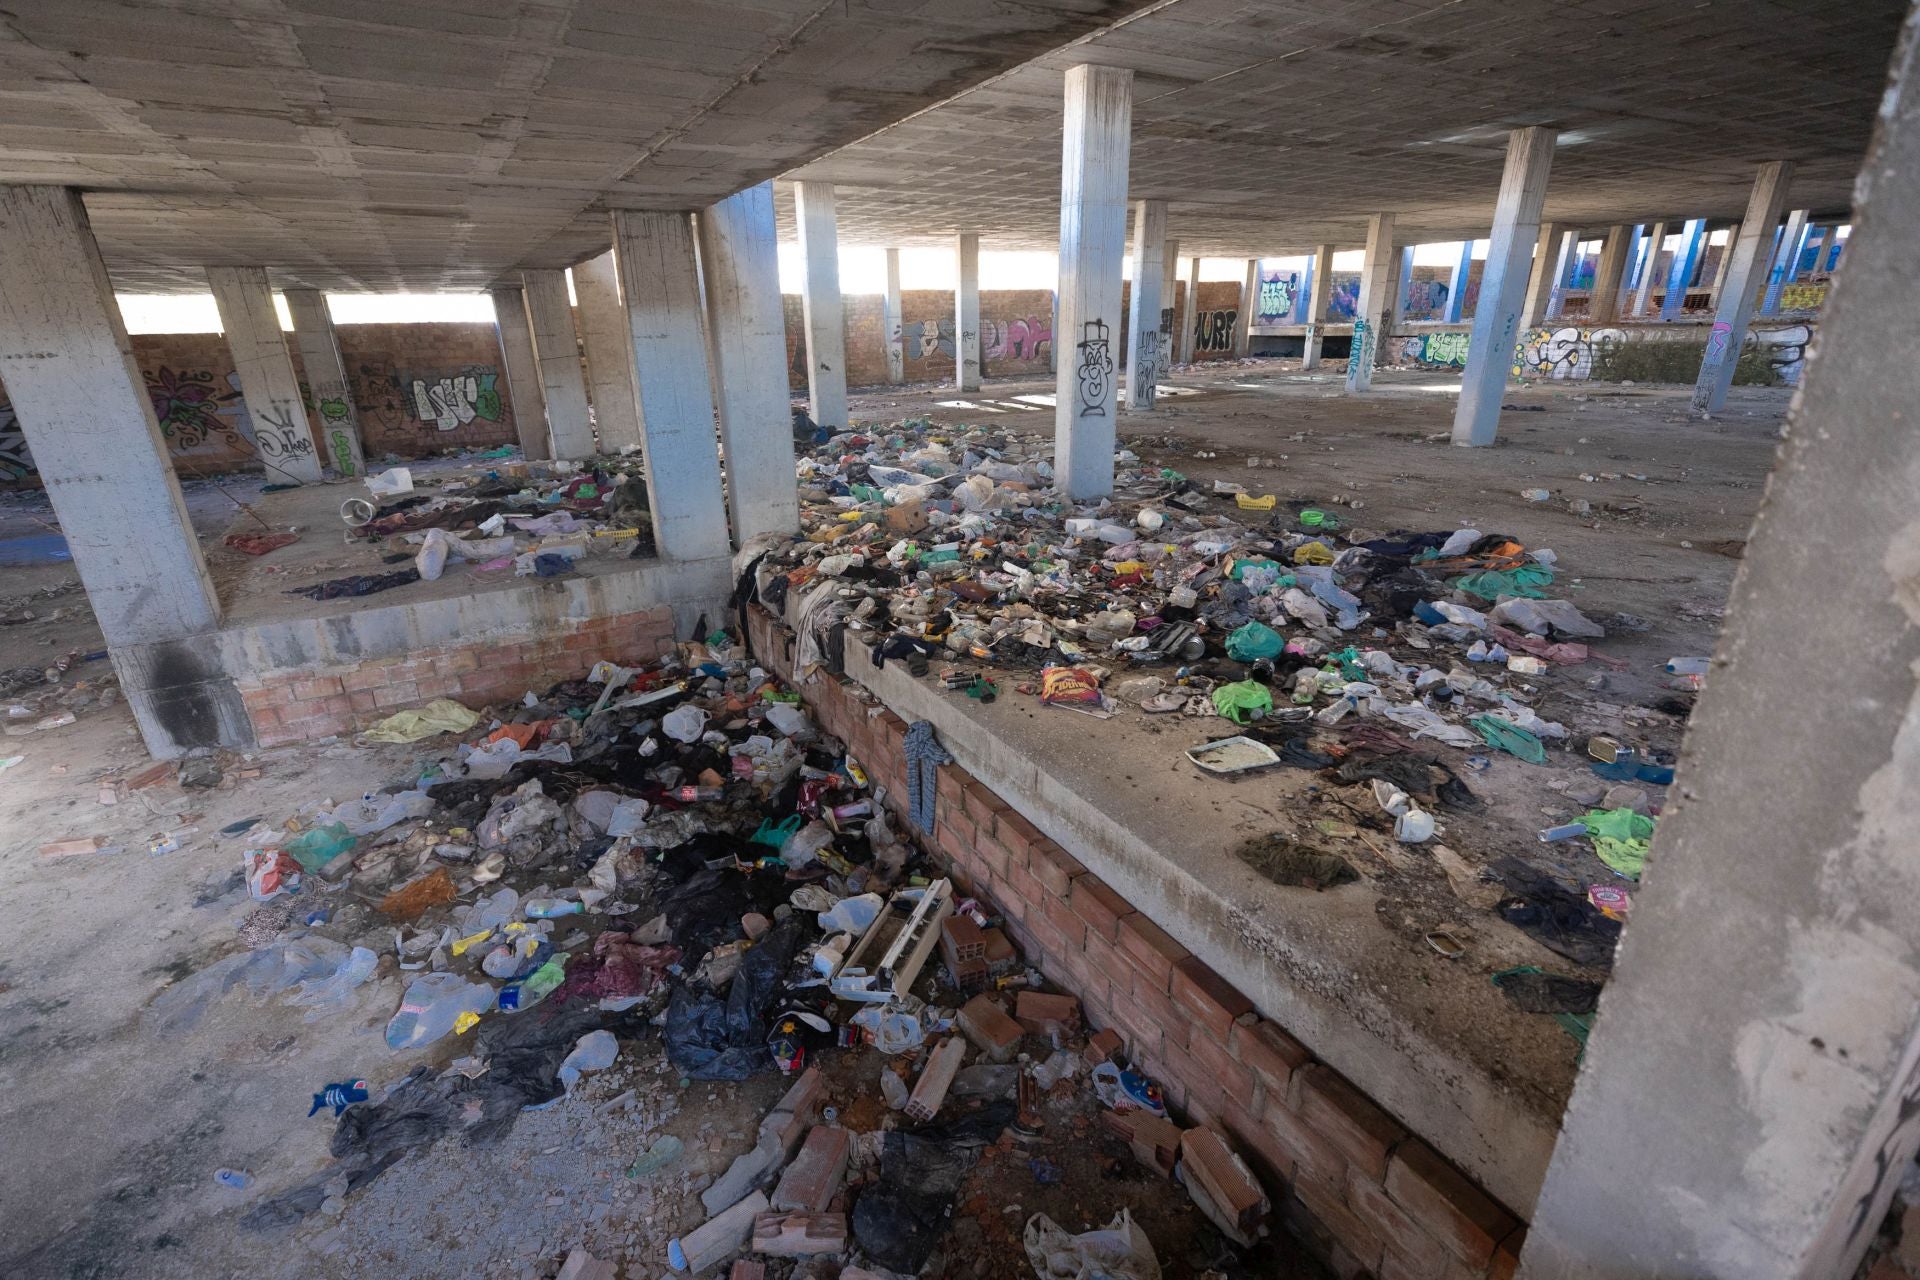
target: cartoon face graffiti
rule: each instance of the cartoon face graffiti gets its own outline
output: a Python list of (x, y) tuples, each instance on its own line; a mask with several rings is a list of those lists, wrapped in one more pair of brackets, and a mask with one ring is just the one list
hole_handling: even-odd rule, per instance
[(1095, 319), (1084, 323), (1082, 338), (1077, 344), (1078, 360), (1076, 371), (1079, 409), (1082, 414), (1090, 416), (1107, 416), (1106, 400), (1112, 393), (1111, 381), (1113, 366), (1108, 327), (1104, 321)]

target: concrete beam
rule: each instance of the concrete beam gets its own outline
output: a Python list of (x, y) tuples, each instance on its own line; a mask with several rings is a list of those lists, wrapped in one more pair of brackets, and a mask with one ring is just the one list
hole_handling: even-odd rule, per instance
[(1611, 324), (1616, 320), (1623, 276), (1633, 242), (1634, 229), (1625, 223), (1609, 227), (1597, 263), (1587, 309), (1587, 320), (1594, 325)]
[(523, 290), (517, 286), (497, 286), (490, 291), (494, 309), (497, 335), (523, 457), (531, 460), (549, 459), (552, 454), (546, 426), (545, 396), (540, 380)]
[(588, 384), (600, 453), (613, 454), (639, 448), (642, 436), (637, 388), (632, 365), (632, 354), (614, 251), (610, 250), (571, 268), (580, 329), (587, 362)]
[(1791, 162), (1771, 162), (1760, 167), (1751, 193), (1746, 215), (1734, 240), (1728, 245), (1726, 283), (1708, 339), (1691, 404), (1694, 411), (1707, 415), (1722, 409), (1763, 283), (1768, 235), (1779, 218), (1793, 170)]
[(1158, 200), (1135, 201), (1133, 207), (1132, 278), (1129, 299), (1129, 349), (1126, 362), (1127, 412), (1131, 414), (1151, 412), (1155, 406), (1155, 391), (1159, 372), (1161, 289), (1165, 275), (1167, 202)]
[(1518, 338), (1528, 277), (1528, 252), (1537, 242), (1545, 243), (1539, 227), (1557, 132), (1537, 126), (1511, 131), (1486, 261), (1472, 328), (1452, 435), (1454, 445), (1478, 447), (1492, 444)]
[(209, 267), (206, 272), (255, 434), (255, 442), (270, 480), (275, 483), (310, 483), (322, 480), (322, 466), (308, 422), (300, 386), (273, 301), (266, 271), (258, 267)]
[(1055, 342), (1072, 344), (1068, 357), (1060, 362), (1056, 379), (1056, 485), (1074, 500), (1096, 499), (1112, 493), (1116, 428), (1115, 342), (1119, 339), (1121, 270), (1125, 242), (1132, 85), (1131, 70), (1080, 64), (1065, 73), (1059, 286)]
[[(1731, 596), (1725, 630), (1684, 744), (1678, 775), (1589, 1044), (1520, 1263), (1527, 1280), (1600, 1280), (1655, 1275), (1717, 1280), (1773, 1280), (1854, 1276), (1920, 1146), (1920, 920), (1912, 908), (1920, 881), (1911, 824), (1920, 795), (1920, 579), (1913, 494), (1920, 490), (1910, 377), (1887, 353), (1920, 350), (1920, 310), (1912, 305), (1912, 247), (1920, 230), (1920, 14), (1911, 14), (1861, 178), (1849, 270), (1836, 285)], [(1742, 229), (1755, 262), (1773, 227), (1752, 204)], [(1805, 676), (1814, 669), (1846, 673), (1844, 692)], [(1844, 626), (1807, 626), (1808, 601)]]
[[(198, 639), (220, 623), (220, 603), (198, 545), (163, 436), (78, 192), (53, 186), (0, 186), (0, 360), (13, 410), (27, 441), (144, 740), (152, 754), (168, 758), (192, 747), (251, 744), (250, 725), (231, 681), (205, 669)], [(129, 678), (120, 651), (141, 644), (154, 645), (165, 657), (151, 679)]]
[(1470, 282), (1473, 240), (1461, 241), (1459, 258), (1450, 276), (1448, 297), (1443, 318), (1449, 323), (1460, 323), (1464, 318), (1465, 294)]
[[(623, 282), (641, 406), (648, 489), (657, 545), (662, 558), (688, 561), (729, 554), (730, 546), (714, 427), (715, 413), (692, 228), (688, 214), (616, 210), (612, 215), (615, 249)], [(785, 370), (784, 341), (779, 367)]]
[(1705, 219), (1690, 219), (1684, 224), (1679, 245), (1670, 263), (1660, 310), (1660, 318), (1664, 321), (1678, 320), (1682, 313), (1704, 240)]
[(564, 270), (534, 270), (521, 273), (537, 366), (543, 391), (553, 458), (581, 461), (594, 456), (595, 450), (586, 386)]
[(794, 184), (798, 240), (804, 262), (803, 304), (810, 410), (815, 422), (830, 429), (848, 426), (844, 310), (837, 261), (837, 222), (834, 186), (828, 182), (799, 182)]
[(320, 432), (323, 463), (344, 476), (357, 476), (365, 473), (364, 449), (352, 392), (324, 293), (316, 289), (298, 288), (284, 291), (294, 326), (294, 336)]
[(1332, 262), (1335, 248), (1331, 245), (1319, 245), (1309, 268), (1310, 278), (1301, 371), (1309, 371), (1321, 367), (1325, 332), (1332, 287)]
[(1637, 287), (1633, 303), (1628, 313), (1629, 318), (1643, 317), (1649, 312), (1652, 291), (1667, 233), (1667, 224), (1662, 221), (1654, 223), (1647, 242), (1644, 256), (1638, 268)]
[(1369, 216), (1367, 243), (1356, 305), (1353, 334), (1344, 387), (1349, 394), (1363, 393), (1371, 389), (1375, 359), (1391, 307), (1398, 254), (1393, 243), (1394, 214), (1382, 213)]
[(1258, 295), (1260, 280), (1260, 259), (1250, 257), (1246, 264), (1232, 341), (1232, 353), (1235, 358), (1244, 358), (1249, 354), (1251, 325), (1258, 310)]
[(889, 383), (897, 386), (905, 382), (905, 357), (899, 249), (888, 247), (885, 251), (886, 275), (883, 302), (883, 333), (885, 341)]
[(791, 402), (788, 390), (784, 308), (779, 288), (776, 227), (772, 183), (753, 186), (706, 210), (699, 218), (700, 265), (707, 295), (707, 318), (733, 532), (740, 545), (761, 534), (793, 534), (799, 529), (798, 502)]
[(963, 232), (956, 237), (957, 283), (955, 294), (956, 370), (956, 389), (962, 392), (980, 391), (983, 368), (980, 313), (979, 264), (979, 235)]

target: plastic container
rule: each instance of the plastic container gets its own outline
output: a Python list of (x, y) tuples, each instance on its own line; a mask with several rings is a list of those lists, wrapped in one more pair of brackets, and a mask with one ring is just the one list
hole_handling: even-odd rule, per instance
[(1710, 657), (1698, 656), (1696, 657), (1674, 657), (1665, 664), (1665, 672), (1675, 675), (1704, 675), (1709, 671)]
[(523, 906), (525, 915), (530, 919), (552, 919), (584, 912), (584, 903), (576, 900), (553, 898), (534, 898), (526, 901)]
[(509, 984), (501, 989), (498, 996), (498, 1006), (502, 1011), (511, 1012), (530, 1008), (540, 1003), (565, 980), (565, 958), (564, 954), (548, 961), (524, 979)]
[(222, 1168), (215, 1171), (215, 1181), (221, 1186), (236, 1190), (243, 1190), (249, 1187), (254, 1181), (253, 1175), (246, 1171)]
[(485, 983), (472, 983), (454, 972), (426, 973), (412, 982), (406, 990), (400, 1007), (388, 1024), (385, 1037), (389, 1048), (400, 1051), (415, 1049), (434, 1042), (453, 1030), (464, 1014), (477, 1016), (491, 1010), (497, 1001), (493, 989)]

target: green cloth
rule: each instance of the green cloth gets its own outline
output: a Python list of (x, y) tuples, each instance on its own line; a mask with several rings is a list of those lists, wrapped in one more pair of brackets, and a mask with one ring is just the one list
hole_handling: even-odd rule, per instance
[(1489, 714), (1482, 714), (1469, 719), (1468, 724), (1488, 745), (1507, 752), (1532, 764), (1546, 764), (1545, 748), (1538, 737), (1506, 720)]
[(1253, 681), (1243, 681), (1220, 685), (1213, 691), (1212, 700), (1217, 713), (1236, 724), (1246, 724), (1250, 712), (1266, 712), (1272, 709), (1271, 693), (1265, 686)]
[(422, 707), (397, 713), (379, 722), (362, 734), (367, 741), (387, 743), (409, 743), (445, 732), (462, 733), (474, 727), (479, 721), (479, 715), (459, 703), (444, 699), (436, 699)]
[(1454, 579), (1451, 584), (1456, 589), (1488, 601), (1494, 601), (1502, 597), (1544, 598), (1546, 593), (1539, 588), (1551, 585), (1554, 579), (1554, 572), (1545, 566), (1530, 564), (1507, 570), (1488, 570)]
[(1637, 881), (1642, 874), (1655, 824), (1653, 819), (1627, 807), (1610, 810), (1592, 810), (1578, 821), (1585, 826), (1599, 857), (1611, 868), (1625, 877)]
[(1274, 658), (1284, 649), (1285, 641), (1279, 633), (1257, 621), (1250, 621), (1241, 627), (1229, 633), (1225, 641), (1226, 654), (1235, 661), (1244, 662)]

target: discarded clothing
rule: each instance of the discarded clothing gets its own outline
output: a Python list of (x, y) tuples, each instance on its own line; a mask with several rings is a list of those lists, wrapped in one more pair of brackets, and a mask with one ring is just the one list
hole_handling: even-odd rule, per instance
[(933, 723), (922, 719), (910, 725), (906, 731), (903, 748), (906, 761), (910, 818), (915, 827), (923, 833), (930, 833), (934, 830), (937, 790), (937, 770), (939, 766), (953, 763), (954, 759), (936, 739)]
[(1522, 1012), (1542, 1014), (1588, 1014), (1595, 1010), (1602, 987), (1601, 983), (1543, 972), (1531, 965), (1496, 973), (1491, 980)]
[(1583, 893), (1568, 888), (1559, 881), (1516, 858), (1507, 857), (1492, 865), (1492, 870), (1512, 895), (1500, 903), (1497, 909), (1502, 918), (1527, 933), (1549, 949), (1577, 963), (1605, 969), (1610, 968), (1622, 926), (1591, 905)]
[(447, 699), (436, 699), (422, 707), (399, 712), (372, 726), (363, 735), (368, 741), (384, 743), (407, 743), (444, 733), (464, 733), (479, 723), (479, 715), (461, 704)]
[(1586, 828), (1598, 856), (1612, 869), (1631, 880), (1639, 880), (1643, 871), (1655, 825), (1654, 820), (1629, 808), (1589, 811), (1578, 821)]
[(1246, 839), (1235, 850), (1236, 856), (1274, 883), (1322, 890), (1359, 880), (1360, 876), (1353, 866), (1342, 857), (1303, 846), (1278, 833)]
[(264, 556), (272, 551), (299, 541), (301, 536), (296, 533), (283, 532), (279, 533), (229, 533), (223, 540), (224, 545), (252, 556)]
[(1546, 764), (1546, 751), (1539, 738), (1509, 721), (1490, 714), (1482, 714), (1470, 718), (1468, 723), (1488, 745), (1507, 752), (1532, 764), (1541, 765)]
[(375, 575), (358, 575), (336, 579), (305, 588), (292, 589), (287, 593), (299, 595), (316, 601), (365, 596), (418, 581), (422, 578), (416, 567), (390, 573)]
[(1455, 589), (1490, 602), (1506, 597), (1544, 598), (1545, 593), (1541, 588), (1552, 584), (1555, 576), (1551, 568), (1537, 564), (1526, 564), (1511, 569), (1501, 570), (1490, 569), (1456, 578), (1450, 584)]

